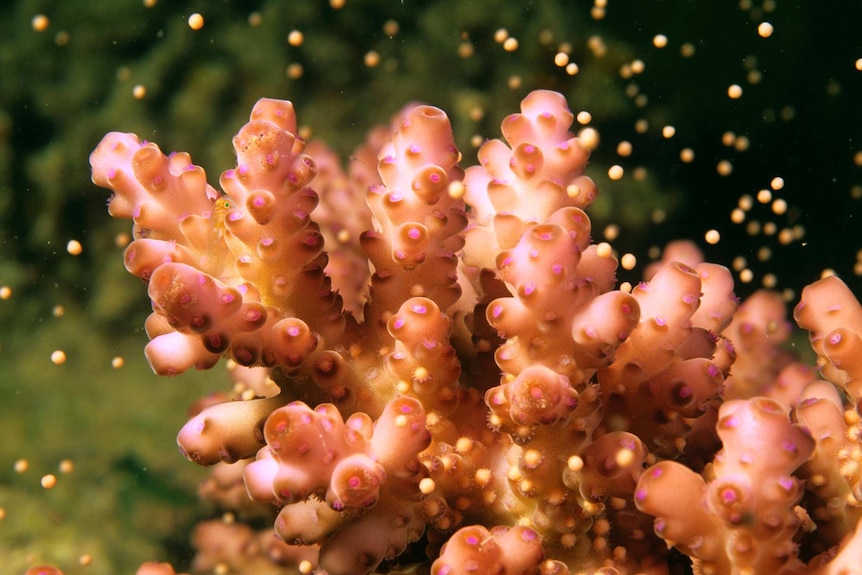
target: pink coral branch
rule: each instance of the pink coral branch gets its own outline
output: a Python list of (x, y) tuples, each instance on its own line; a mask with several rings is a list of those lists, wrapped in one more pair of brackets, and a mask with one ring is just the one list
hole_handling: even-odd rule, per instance
[[(614, 249), (594, 243), (588, 209), (597, 188), (585, 172), (590, 150), (570, 131), (574, 118), (563, 95), (537, 90), (501, 123), (502, 139), (490, 139), (478, 150), (479, 165), (462, 170), (449, 119), (439, 108), (413, 104), (396, 117), (390, 129), (376, 129), (347, 170), (321, 142), (307, 146), (297, 135), (296, 113), (290, 101), (261, 99), (233, 141), (238, 164), (221, 175), (219, 194), (185, 153), (168, 154), (130, 134), (108, 133), (90, 157), (94, 183), (112, 190), (109, 212), (134, 222), (134, 240), (125, 252), (126, 269), (146, 281), (153, 311), (147, 322), (147, 357), (157, 374), (173, 375), (230, 359), (235, 392), (205, 400), (177, 436), (182, 453), (197, 464), (218, 466), (201, 493), (245, 517), (275, 517), (272, 529), (258, 532), (245, 525), (206, 521), (195, 530), (195, 569), (359, 575), (397, 567), (386, 560), (415, 561), (435, 575), (565, 575), (579, 573), (667, 575), (669, 546), (691, 557), (695, 573), (810, 575), (851, 573), (859, 563), (862, 511), (862, 306), (838, 278), (825, 278), (806, 288), (793, 316), (809, 333), (818, 361), (816, 370), (780, 347), (791, 336), (784, 300), (761, 291), (739, 305), (728, 269), (708, 262), (691, 242), (674, 242), (634, 289), (617, 287)], [(146, 563), (138, 573), (172, 574), (171, 566)]]

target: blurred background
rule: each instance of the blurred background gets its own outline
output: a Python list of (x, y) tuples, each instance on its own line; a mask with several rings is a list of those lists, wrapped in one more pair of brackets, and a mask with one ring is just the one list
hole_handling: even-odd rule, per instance
[[(0, 566), (17, 574), (36, 562), (54, 562), (67, 573), (131, 573), (145, 559), (189, 561), (189, 526), (205, 514), (194, 494), (205, 473), (176, 454), (173, 442), (191, 400), (228, 385), (222, 368), (171, 379), (155, 378), (143, 358), (143, 322), (150, 309), (144, 284), (124, 271), (120, 235), (130, 233), (130, 223), (106, 216), (107, 192), (91, 184), (87, 157), (106, 131), (131, 131), (169, 151), (188, 151), (215, 184), (219, 173), (235, 164), (230, 141), (259, 97), (292, 99), (306, 135), (324, 140), (347, 158), (373, 125), (385, 122), (407, 102), (419, 100), (447, 111), (467, 167), (482, 140), (499, 136), (499, 124), (531, 89), (562, 91), (580, 122), (601, 134), (587, 173), (599, 183), (600, 197), (591, 211), (595, 241), (612, 240), (617, 252), (637, 255), (638, 266), (620, 278), (636, 282), (644, 265), (672, 238), (698, 241), (709, 260), (734, 268), (740, 297), (764, 286), (779, 290), (793, 303), (802, 287), (832, 269), (860, 294), (862, 267), (857, 217), (862, 196), (862, 10), (860, 2), (755, 0), (700, 2), (689, 0), (378, 0), (90, 0), (86, 2), (8, 0), (0, 2), (0, 461)], [(624, 168), (621, 179), (608, 177), (612, 165)], [(202, 15), (203, 27), (189, 26), (192, 13)], [(709, 230), (719, 232), (719, 243), (706, 243)]]

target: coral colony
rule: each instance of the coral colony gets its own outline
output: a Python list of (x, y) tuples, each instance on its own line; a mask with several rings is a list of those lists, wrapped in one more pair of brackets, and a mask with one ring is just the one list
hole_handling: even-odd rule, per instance
[[(536, 90), (502, 124), (503, 140), (488, 140), (478, 152), (479, 164), (462, 171), (447, 115), (436, 107), (416, 106), (402, 112), (390, 133), (375, 132), (345, 172), (324, 145), (299, 139), (293, 105), (286, 101), (261, 99), (234, 140), (238, 166), (221, 174), (219, 193), (185, 152), (169, 154), (131, 134), (108, 133), (90, 157), (94, 183), (111, 190), (110, 214), (134, 221), (134, 239), (124, 255), (127, 270), (146, 281), (154, 312), (147, 321), (147, 357), (155, 373), (170, 375), (212, 367), (226, 357), (236, 384), (233, 395), (206, 400), (178, 435), (179, 448), (190, 461), (215, 468), (203, 491), (237, 520), (204, 522), (194, 532), (194, 572), (359, 574), (413, 570), (439, 575), (659, 574), (677, 572), (686, 555), (697, 574), (850, 574), (862, 572), (862, 426), (862, 307), (838, 277), (826, 277), (805, 288), (793, 317), (809, 334), (818, 365), (808, 366), (780, 348), (791, 333), (782, 297), (764, 290), (739, 304), (729, 270), (703, 261), (694, 246), (673, 243), (637, 286), (616, 288), (617, 260), (610, 245), (593, 243), (587, 209), (598, 191), (584, 171), (590, 150), (570, 132), (573, 118), (563, 95)], [(143, 564), (139, 574), (174, 574), (168, 563)], [(263, 517), (273, 527), (259, 534), (243, 521)]]

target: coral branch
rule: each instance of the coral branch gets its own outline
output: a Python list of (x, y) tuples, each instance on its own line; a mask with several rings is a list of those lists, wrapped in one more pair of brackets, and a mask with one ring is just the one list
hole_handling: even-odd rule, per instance
[[(574, 118), (563, 95), (537, 90), (501, 123), (502, 138), (486, 141), (478, 151), (479, 164), (462, 171), (449, 120), (441, 109), (413, 104), (371, 136), (348, 171), (323, 144), (301, 141), (292, 103), (261, 99), (233, 141), (238, 165), (222, 174), (218, 193), (185, 153), (162, 154), (158, 147), (129, 134), (108, 133), (90, 157), (94, 182), (113, 191), (108, 212), (134, 222), (134, 239), (125, 252), (126, 269), (146, 282), (153, 311), (146, 323), (148, 360), (156, 374), (173, 375), (228, 359), (235, 390), (202, 401), (177, 437), (183, 455), (197, 463), (217, 467), (200, 492), (246, 519), (275, 518), (271, 529), (259, 532), (247, 525), (209, 520), (195, 529), (193, 571), (346, 575), (418, 570), (440, 575), (669, 574), (669, 546), (691, 557), (694, 572), (703, 575), (834, 575), (856, 572), (862, 546), (862, 307), (842, 282), (830, 276), (806, 288), (793, 316), (809, 333), (818, 362), (811, 367), (781, 347), (792, 334), (783, 297), (763, 290), (739, 305), (728, 269), (704, 261), (691, 242), (674, 242), (635, 287), (616, 287), (617, 260), (610, 244), (594, 244), (588, 209), (597, 189), (585, 172), (590, 150), (570, 131)], [(138, 572), (174, 574), (172, 566), (150, 563)]]

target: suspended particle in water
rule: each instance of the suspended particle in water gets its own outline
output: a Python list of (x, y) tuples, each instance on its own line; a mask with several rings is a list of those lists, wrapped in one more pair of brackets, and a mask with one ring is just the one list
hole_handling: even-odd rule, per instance
[(292, 30), (287, 37), (287, 41), (290, 46), (296, 47), (301, 46), (304, 40), (304, 36), (302, 32), (298, 30)]
[(759, 24), (757, 30), (759, 36), (763, 38), (768, 38), (772, 35), (774, 31), (774, 27), (770, 22), (764, 21)]
[(189, 16), (188, 20), (188, 24), (191, 29), (197, 31), (201, 29), (204, 25), (204, 20), (203, 16), (199, 13), (194, 13)]
[(44, 32), (48, 28), (50, 24), (50, 20), (46, 15), (42, 14), (38, 14), (32, 18), (31, 23), (33, 30), (37, 32)]

